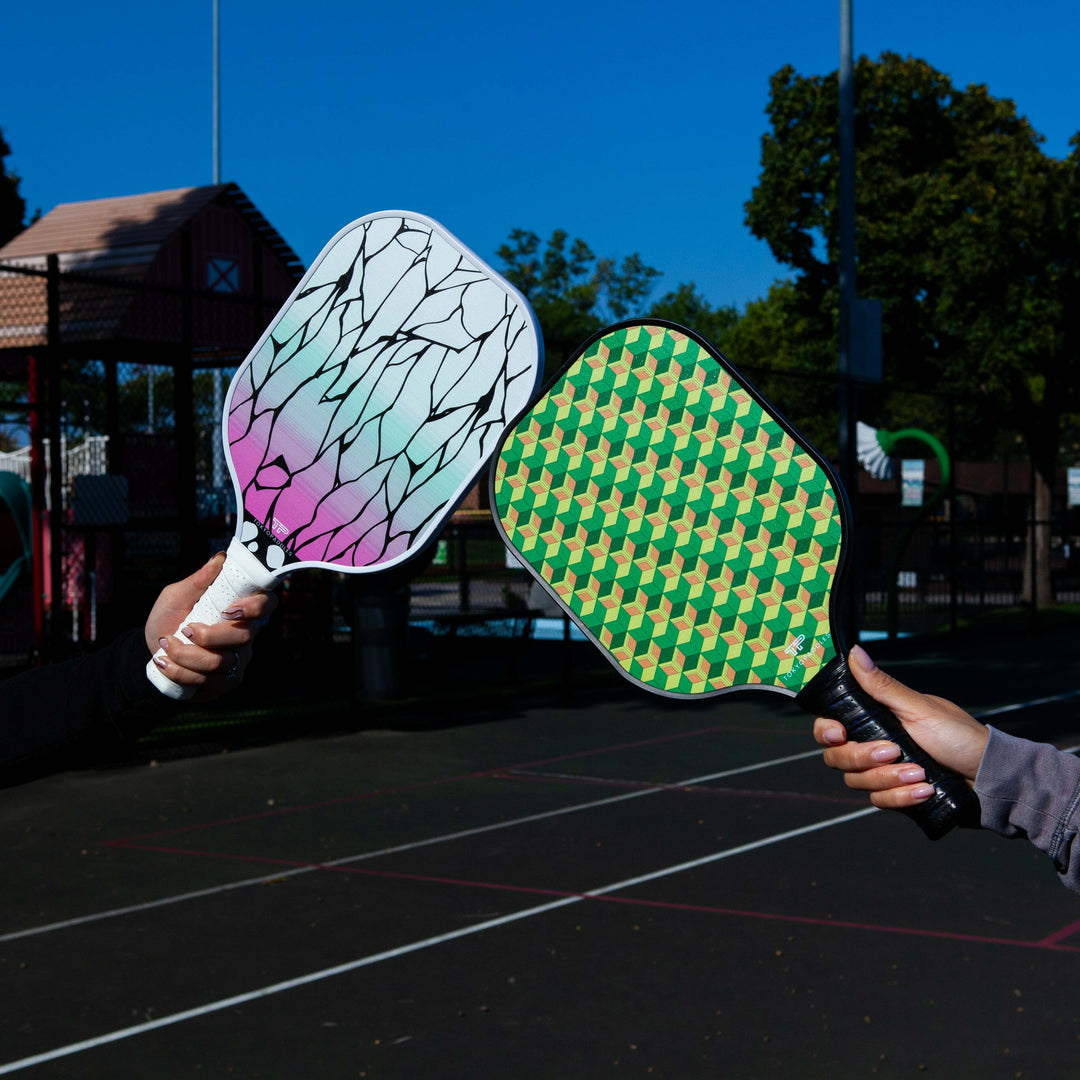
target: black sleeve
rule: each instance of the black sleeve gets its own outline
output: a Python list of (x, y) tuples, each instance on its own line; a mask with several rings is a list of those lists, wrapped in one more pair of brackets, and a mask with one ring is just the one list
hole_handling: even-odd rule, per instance
[(23, 782), (51, 771), (116, 753), (176, 707), (147, 680), (145, 666), (150, 657), (141, 628), (126, 632), (109, 645), (91, 654), (28, 671), (0, 682), (0, 787)]

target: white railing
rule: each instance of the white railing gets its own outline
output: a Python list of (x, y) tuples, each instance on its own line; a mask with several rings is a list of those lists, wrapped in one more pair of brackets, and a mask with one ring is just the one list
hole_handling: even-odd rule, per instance
[(31, 448), (27, 446), (8, 452), (0, 452), (0, 471), (12, 472), (28, 483), (30, 482), (30, 464)]
[[(77, 475), (105, 475), (107, 471), (107, 446), (110, 436), (87, 436), (80, 445), (70, 446), (62, 442), (62, 449), (65, 471), (65, 481)], [(48, 440), (45, 440), (46, 454), (48, 454)]]
[[(65, 500), (69, 497), (71, 481), (75, 476), (88, 475), (103, 475), (107, 473), (107, 447), (109, 436), (97, 435), (85, 437), (79, 444), (69, 445), (65, 437), (61, 439), (61, 451), (63, 466), (63, 487)], [(29, 484), (30, 480), (31, 446), (25, 446), (13, 451), (0, 452), (0, 471), (13, 472)], [(50, 499), (50, 441), (46, 439), (42, 441), (46, 472), (46, 500)]]

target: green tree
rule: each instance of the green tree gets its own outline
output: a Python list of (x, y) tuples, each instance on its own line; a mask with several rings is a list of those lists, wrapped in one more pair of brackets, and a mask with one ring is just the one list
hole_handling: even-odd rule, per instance
[(0, 130), (0, 246), (4, 245), (24, 228), (24, 220), (26, 213), (26, 204), (19, 191), (21, 179), (18, 175), (8, 170), (3, 161), (12, 153)]
[(626, 318), (640, 309), (660, 271), (646, 265), (636, 252), (618, 263), (614, 258), (598, 258), (582, 239), (571, 240), (565, 231), (556, 229), (542, 251), (538, 234), (522, 229), (513, 229), (507, 242), (495, 252), (503, 264), (503, 274), (527, 297), (535, 312), (544, 337), (546, 376), (557, 370), (586, 338), (607, 323)]
[(725, 351), (725, 342), (732, 329), (738, 324), (740, 316), (736, 307), (732, 304), (715, 308), (699, 293), (695, 284), (691, 282), (682, 284), (653, 303), (648, 313), (649, 317), (668, 320), (693, 330), (721, 350)]
[[(1077, 317), (1069, 299), (1078, 288), (1077, 149), (1063, 162), (1044, 154), (1041, 138), (1008, 100), (993, 98), (981, 84), (961, 89), (924, 61), (885, 52), (877, 62), (862, 57), (855, 68), (857, 171), (856, 221), (859, 293), (882, 300), (886, 378), (901, 384), (962, 392), (968, 453), (980, 442), (988, 446), (997, 428), (1010, 425), (1023, 433), (1038, 476), (1036, 514), (1049, 517), (1049, 492), (1058, 458), (1062, 414), (1077, 411)], [(838, 100), (836, 75), (805, 78), (786, 66), (773, 77), (768, 111), (771, 129), (762, 139), (762, 172), (746, 209), (749, 226), (795, 274), (792, 286), (809, 331), (836, 356), (838, 215)], [(1040, 537), (1040, 600), (1049, 600), (1048, 535)]]
[(815, 324), (799, 312), (799, 298), (790, 282), (776, 282), (765, 298), (749, 302), (741, 314), (734, 305), (713, 308), (692, 283), (683, 284), (654, 303), (648, 314), (691, 328), (720, 350), (817, 447), (827, 453), (835, 451), (837, 438), (834, 415), (837, 396), (835, 379), (822, 375), (835, 360), (828, 345), (817, 338)]
[(790, 281), (777, 281), (765, 297), (748, 303), (741, 316), (725, 335), (723, 347), (726, 355), (749, 375), (770, 401), (799, 428), (809, 442), (825, 454), (835, 454), (837, 447), (837, 384), (832, 375), (836, 365), (835, 351), (827, 336), (821, 336), (817, 311), (806, 308), (802, 297)]

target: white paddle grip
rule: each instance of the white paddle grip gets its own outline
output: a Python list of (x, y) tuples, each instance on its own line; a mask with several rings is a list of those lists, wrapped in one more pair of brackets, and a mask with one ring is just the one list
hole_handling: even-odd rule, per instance
[[(223, 613), (240, 599), (258, 592), (272, 591), (279, 580), (234, 537), (227, 551), (226, 560), (218, 576), (201, 597), (173, 635), (185, 643), (189, 640), (182, 636), (182, 630), (194, 623), (211, 625), (224, 621)], [(146, 669), (148, 679), (164, 695), (174, 700), (183, 700), (192, 696), (196, 688), (179, 684), (166, 677), (152, 658)], [(154, 657), (165, 657), (165, 651), (160, 648)]]

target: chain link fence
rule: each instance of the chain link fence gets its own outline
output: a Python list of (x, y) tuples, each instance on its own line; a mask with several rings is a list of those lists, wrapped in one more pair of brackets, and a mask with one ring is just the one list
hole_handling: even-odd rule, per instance
[[(186, 575), (229, 541), (234, 525), (233, 491), (220, 442), (220, 417), (228, 380), (284, 299), (144, 284), (62, 270), (53, 257), (47, 269), (0, 265), (0, 517), (0, 661), (11, 667), (94, 647), (127, 626), (140, 624), (162, 585)], [(559, 611), (506, 554), (489, 514), (483, 482), (408, 580), (310, 571), (295, 575), (281, 589), (281, 612), (259, 641), (267, 696), (278, 697), (314, 680), (328, 693), (352, 694), (363, 700), (425, 695), (436, 704), (448, 687), (495, 681), (518, 686), (536, 676), (565, 682), (568, 670), (559, 646), (575, 635)], [(1015, 462), (994, 478), (989, 464), (974, 484), (961, 469), (936, 512), (919, 520), (919, 510), (900, 506), (899, 486), (860, 481), (858, 537), (862, 627), (878, 633), (949, 629), (973, 614), (1021, 601), (1032, 501), (1023, 466)], [(1080, 516), (1066, 504), (1064, 479), (1055, 492), (1052, 548), (1055, 601), (1080, 601)], [(541, 658), (529, 649), (537, 641), (555, 643)], [(797, 391), (785, 406), (799, 424)], [(836, 383), (822, 378), (819, 397)]]

